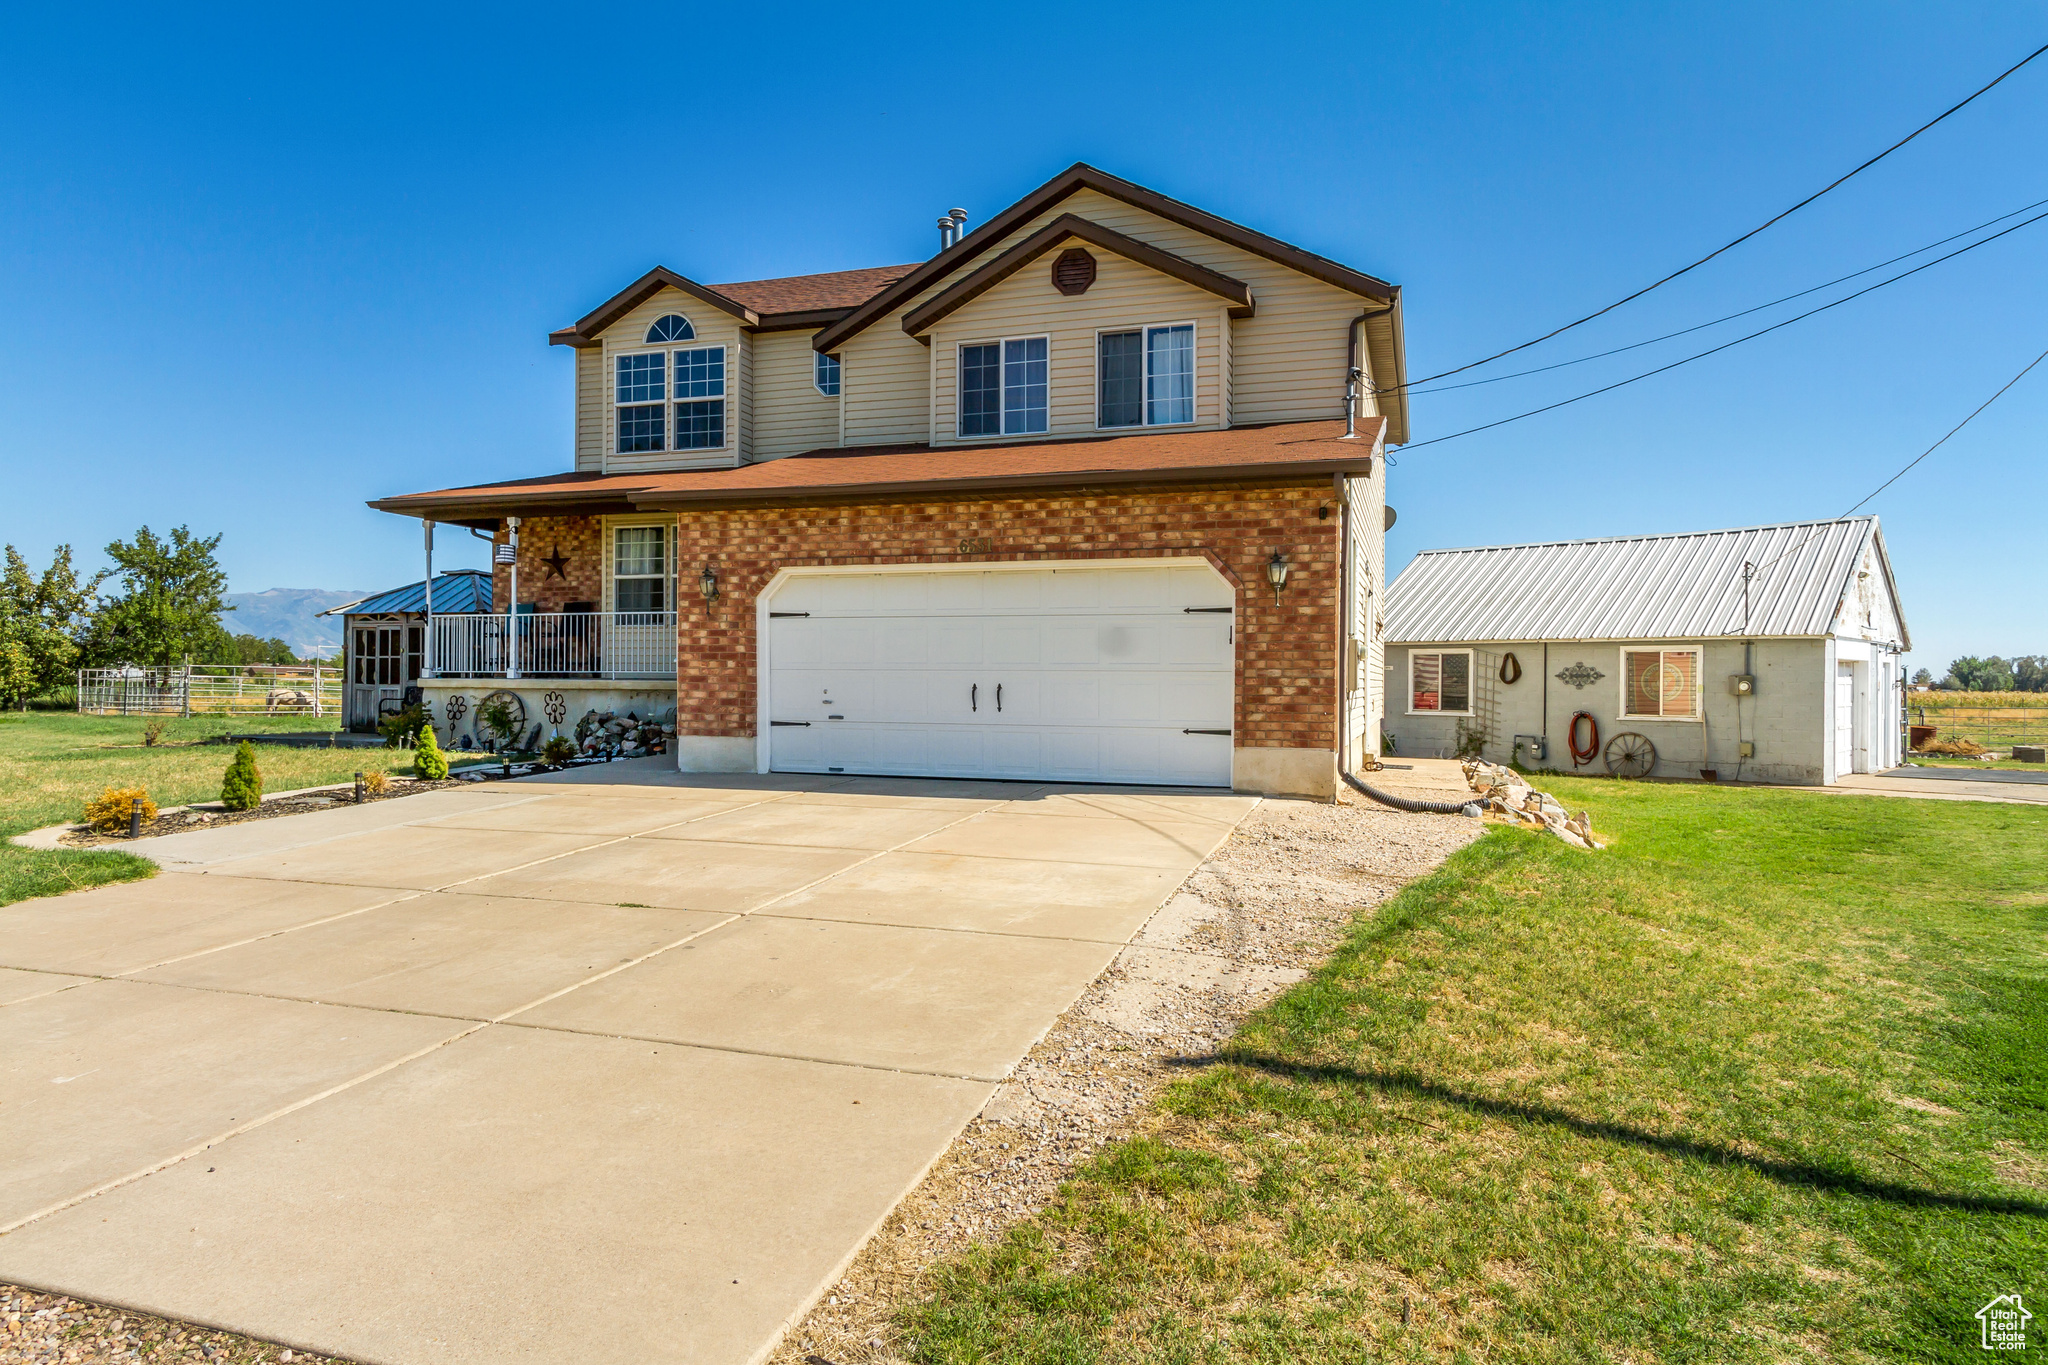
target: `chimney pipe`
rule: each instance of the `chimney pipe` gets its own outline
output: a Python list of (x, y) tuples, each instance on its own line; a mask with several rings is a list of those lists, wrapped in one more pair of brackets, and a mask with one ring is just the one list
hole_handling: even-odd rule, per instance
[(944, 251), (954, 243), (955, 222), (950, 216), (942, 216), (937, 219), (940, 241), (940, 250)]
[(963, 239), (967, 232), (968, 215), (964, 208), (954, 207), (949, 211), (949, 217), (955, 225), (954, 240)]

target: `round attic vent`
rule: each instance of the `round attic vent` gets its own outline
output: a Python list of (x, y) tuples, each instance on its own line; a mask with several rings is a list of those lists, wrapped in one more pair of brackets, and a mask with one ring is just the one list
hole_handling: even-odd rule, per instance
[(1062, 252), (1052, 265), (1052, 281), (1060, 293), (1071, 296), (1084, 294), (1096, 280), (1097, 264), (1092, 255), (1083, 249), (1076, 247)]

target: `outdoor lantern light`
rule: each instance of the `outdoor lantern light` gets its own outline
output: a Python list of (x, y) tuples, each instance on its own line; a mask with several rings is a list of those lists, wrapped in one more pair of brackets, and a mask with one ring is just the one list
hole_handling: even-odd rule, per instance
[(1283, 553), (1276, 549), (1267, 564), (1267, 576), (1277, 603), (1286, 584), (1290, 570), (1290, 566)]
[(718, 579), (714, 569), (708, 564), (703, 568), (700, 578), (700, 589), (707, 603), (707, 608), (715, 601), (719, 590)]

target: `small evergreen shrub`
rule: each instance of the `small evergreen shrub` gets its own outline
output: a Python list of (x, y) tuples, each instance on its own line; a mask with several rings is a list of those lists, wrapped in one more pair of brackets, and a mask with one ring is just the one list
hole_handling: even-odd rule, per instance
[(253, 809), (259, 805), (262, 797), (262, 779), (257, 764), (253, 745), (247, 740), (238, 743), (234, 757), (225, 773), (220, 799), (227, 809), (236, 811)]
[(141, 807), (143, 822), (146, 826), (157, 818), (158, 808), (144, 788), (116, 788), (109, 786), (97, 797), (86, 803), (83, 820), (95, 830), (108, 833), (126, 832), (130, 824), (132, 809)]
[(540, 751), (542, 761), (552, 766), (564, 766), (579, 753), (577, 742), (566, 736), (557, 734), (550, 737), (543, 745)]
[(429, 724), (421, 728), (413, 763), (414, 772), (417, 777), (428, 780), (445, 780), (449, 775), (449, 766), (446, 758), (439, 746), (435, 728)]

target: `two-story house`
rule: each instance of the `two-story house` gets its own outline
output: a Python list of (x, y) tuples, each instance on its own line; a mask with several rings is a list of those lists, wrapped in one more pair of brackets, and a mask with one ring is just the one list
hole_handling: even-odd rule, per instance
[(923, 263), (711, 286), (658, 267), (550, 340), (575, 354), (575, 467), (556, 475), (392, 497), (371, 506), (490, 534), (498, 546), (494, 612), (433, 620), (424, 688), (432, 715), (454, 739), (488, 692), (514, 693), (531, 724), (567, 730), (590, 709), (674, 710), (676, 761), (684, 771), (904, 774), (1201, 785), (1322, 796), (1378, 741), (1387, 443), (1407, 440), (1398, 287), (1098, 170), (1078, 164), (977, 227), (959, 210), (940, 221), (941, 250)]

